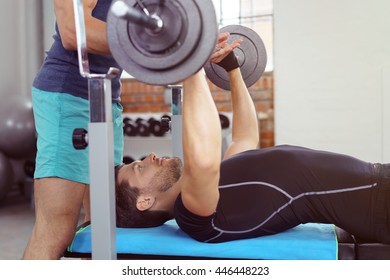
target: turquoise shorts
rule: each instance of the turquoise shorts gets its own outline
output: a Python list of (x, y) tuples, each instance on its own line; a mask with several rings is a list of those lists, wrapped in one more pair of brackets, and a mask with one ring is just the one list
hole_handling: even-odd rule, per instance
[[(83, 128), (87, 130), (89, 121), (89, 101), (82, 98), (62, 93), (48, 92), (33, 88), (32, 95), (34, 118), (38, 138), (37, 143), (36, 167), (35, 169), (34, 178), (57, 177), (85, 184), (89, 184), (89, 164), (88, 147), (83, 150), (76, 150), (73, 146), (72, 139), (72, 135), (75, 128)], [(114, 138), (114, 151), (115, 165), (121, 164), (123, 160), (123, 134), (122, 113), (123, 109), (120, 103), (113, 103), (112, 107)]]

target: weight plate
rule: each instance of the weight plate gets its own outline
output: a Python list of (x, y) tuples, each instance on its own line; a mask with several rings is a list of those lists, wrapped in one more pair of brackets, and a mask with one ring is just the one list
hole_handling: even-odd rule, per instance
[[(196, 44), (202, 30), (200, 18), (197, 7), (192, 0), (170, 1), (164, 1), (164, 6), (158, 6), (160, 0), (151, 0), (147, 1), (143, 0), (144, 4), (151, 14), (156, 11), (164, 23), (162, 30), (158, 32), (154, 32), (142, 26), (123, 20), (120, 21), (121, 26), (117, 30), (118, 34), (126, 34), (129, 36), (119, 36), (122, 46), (126, 46), (124, 49), (127, 55), (136, 63), (140, 66), (151, 69), (166, 69), (181, 63), (192, 53), (193, 49)], [(188, 16), (187, 11), (194, 11)], [(159, 49), (159, 51), (149, 51), (152, 49)], [(188, 21), (190, 15), (191, 20), (191, 25)], [(170, 37), (171, 35), (173, 39), (166, 39)], [(170, 40), (174, 43), (169, 44)], [(164, 42), (168, 43), (163, 46)]]
[[(251, 86), (260, 78), (264, 71), (266, 66), (267, 60), (266, 50), (263, 42), (259, 35), (253, 30), (247, 27), (239, 25), (229, 25), (220, 29), (220, 32), (229, 32), (230, 36), (228, 42), (230, 43), (239, 38), (244, 39), (238, 48), (234, 49), (234, 53), (236, 56), (240, 65), (240, 69), (245, 83), (247, 87)], [(205, 72), (210, 81), (217, 86), (226, 90), (230, 90), (230, 84), (227, 72), (217, 64), (207, 61), (204, 67)]]
[[(144, 0), (143, 2), (147, 8), (161, 16), (164, 26), (161, 31), (155, 32), (126, 20), (118, 18), (109, 10), (107, 20), (107, 35), (111, 52), (114, 58), (123, 69), (139, 81), (149, 84), (160, 85), (170, 85), (181, 81), (201, 69), (212, 53), (216, 45), (218, 30), (215, 11), (212, 1), (194, 0), (173, 0), (169, 1), (151, 0)], [(140, 9), (135, 0), (124, 0), (129, 7)], [(172, 14), (176, 14), (176, 19), (172, 19)], [(161, 38), (167, 36), (172, 36), (172, 38)]]

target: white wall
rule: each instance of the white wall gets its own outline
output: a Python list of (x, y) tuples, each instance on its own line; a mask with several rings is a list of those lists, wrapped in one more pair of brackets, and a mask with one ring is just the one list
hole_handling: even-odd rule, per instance
[(0, 10), (0, 34), (1, 38), (0, 51), (0, 59), (1, 63), (0, 72), (0, 97), (2, 97), (14, 93), (20, 94), (20, 88), (16, 85), (18, 69), (18, 63), (13, 62), (18, 56), (18, 50), (17, 46), (18, 40), (18, 26), (16, 21), (18, 17), (17, 8), (17, 1), (3, 1), (2, 6)]
[(2, 64), (0, 68), (0, 96), (21, 95), (29, 97), (31, 93), (31, 83), (42, 61), (42, 33), (41, 12), (42, 6), (41, 0), (14, 0), (12, 1), (3, 1), (0, 11), (0, 35), (2, 39), (0, 46), (0, 60)]
[(54, 5), (54, 1), (50, 0), (51, 1), (43, 0), (43, 25), (44, 31), (43, 29), (44, 48), (44, 52), (48, 51), (51, 46), (53, 42), (53, 36), (55, 32), (55, 22)]
[(390, 9), (390, 1), (386, 0), (365, 1), (361, 0), (274, 0), (274, 17), (275, 101), (275, 130), (276, 144), (286, 143), (345, 153), (370, 161), (390, 161)]

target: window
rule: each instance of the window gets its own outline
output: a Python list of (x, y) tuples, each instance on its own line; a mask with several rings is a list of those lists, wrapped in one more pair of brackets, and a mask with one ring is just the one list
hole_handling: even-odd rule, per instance
[(227, 25), (236, 24), (242, 25), (251, 28), (259, 34), (265, 45), (267, 53), (267, 62), (266, 71), (273, 71), (273, 0), (212, 0), (214, 4), (217, 15), (217, 18), (220, 28)]

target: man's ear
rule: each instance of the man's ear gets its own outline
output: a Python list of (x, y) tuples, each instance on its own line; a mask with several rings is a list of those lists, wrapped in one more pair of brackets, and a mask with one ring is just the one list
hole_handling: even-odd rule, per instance
[(156, 197), (141, 195), (137, 198), (137, 201), (136, 206), (139, 211), (144, 211), (150, 209), (153, 205), (156, 199), (154, 198)]

